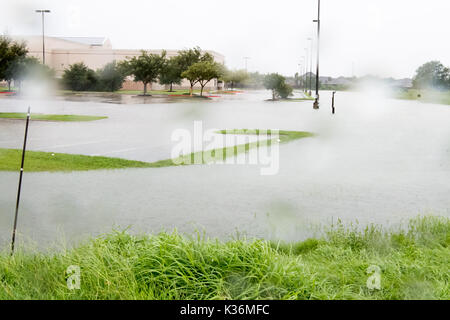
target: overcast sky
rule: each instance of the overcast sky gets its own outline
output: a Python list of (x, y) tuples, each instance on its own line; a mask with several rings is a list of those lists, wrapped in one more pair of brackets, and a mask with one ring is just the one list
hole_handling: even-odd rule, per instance
[[(53, 11), (46, 18), (46, 34), (53, 36), (105, 36), (110, 38), (114, 48), (181, 49), (198, 45), (203, 49), (214, 50), (224, 55), (228, 68), (245, 68), (244, 57), (249, 57), (248, 66), (249, 71), (276, 72), (292, 76), (297, 70), (305, 47), (309, 47), (308, 37), (316, 36), (316, 25), (312, 21), (317, 16), (317, 0), (158, 0), (130, 0), (122, 1), (100, 0), (16, 0), (3, 2), (0, 12), (0, 31), (11, 35), (26, 34), (41, 34), (41, 19), (34, 9), (49, 9)], [(322, 0), (321, 75), (334, 76), (345, 76), (371, 74), (398, 78), (412, 77), (417, 67), (424, 62), (436, 59), (450, 66), (450, 0)]]

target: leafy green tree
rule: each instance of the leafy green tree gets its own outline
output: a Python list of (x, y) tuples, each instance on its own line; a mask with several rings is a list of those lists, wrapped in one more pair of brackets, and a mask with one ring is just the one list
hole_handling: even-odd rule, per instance
[[(207, 52), (203, 54), (199, 47), (195, 47), (195, 48), (184, 50), (178, 52), (177, 60), (180, 67), (181, 74), (186, 71), (194, 64), (200, 62), (213, 62), (214, 60), (213, 56)], [(193, 88), (197, 81), (195, 80), (188, 79), (190, 83), (190, 96), (193, 92)]]
[(415, 77), (413, 79), (413, 84), (415, 88), (427, 88), (446, 89), (450, 89), (450, 69), (444, 66), (441, 62), (437, 61), (431, 61), (424, 64), (417, 69)]
[(285, 81), (281, 82), (279, 86), (276, 90), (277, 94), (283, 99), (285, 99), (292, 95), (293, 89), (292, 87), (285, 82), (283, 82)]
[(114, 61), (107, 64), (102, 68), (97, 71), (98, 83), (98, 90), (103, 91), (108, 91), (113, 92), (118, 90), (122, 87), (126, 74), (125, 69), (118, 64)]
[(123, 63), (122, 66), (127, 70), (127, 74), (134, 76), (134, 81), (138, 82), (141, 81), (144, 85), (144, 95), (147, 95), (147, 85), (157, 81), (161, 74), (163, 70), (165, 64), (166, 58), (166, 51), (162, 51), (161, 55), (155, 54), (150, 54), (142, 50), (142, 54), (140, 56), (131, 58), (131, 59)]
[(75, 91), (82, 91), (95, 90), (98, 85), (98, 77), (96, 73), (92, 69), (88, 68), (83, 62), (70, 65), (69, 68), (64, 71), (62, 78), (63, 83), (66, 88)]
[(6, 75), (7, 79), (13, 80), (18, 87), (20, 92), (22, 83), (25, 79), (32, 80), (43, 81), (54, 78), (54, 71), (46, 65), (42, 65), (38, 59), (34, 57), (25, 56), (15, 59), (8, 67), (6, 71)]
[[(195, 85), (195, 83), (199, 83), (201, 87), (201, 91), (200, 96), (202, 96), (204, 88), (208, 82), (215, 78), (220, 78), (224, 73), (224, 69), (222, 65), (216, 62), (212, 61), (202, 61), (194, 64), (190, 66), (187, 70), (182, 73), (182, 77), (187, 79)], [(193, 85), (191, 85), (192, 90)]]
[(249, 75), (246, 70), (228, 70), (223, 77), (224, 81), (229, 84), (230, 88), (233, 90), (237, 84), (242, 85), (249, 79)]
[(284, 77), (276, 73), (272, 73), (265, 76), (264, 81), (264, 87), (267, 89), (272, 91), (272, 100), (276, 100), (277, 94), (277, 88), (279, 88), (281, 84), (285, 81)]
[(170, 57), (172, 58), (166, 60), (161, 72), (159, 79), (160, 84), (165, 85), (170, 85), (170, 87), (169, 91), (172, 92), (173, 90), (173, 84), (177, 84), (180, 85), (183, 78), (182, 79), (181, 73), (185, 70), (183, 70), (179, 60), (179, 59), (178, 55), (174, 57)]
[(11, 90), (11, 81), (14, 79), (13, 74), (14, 76), (13, 70), (17, 69), (17, 65), (20, 63), (17, 60), (24, 58), (28, 52), (25, 43), (11, 40), (8, 36), (0, 36), (0, 80), (5, 80), (8, 84), (9, 90)]
[(276, 100), (279, 96), (280, 97), (284, 99), (291, 95), (293, 90), (291, 86), (288, 85), (285, 81), (285, 77), (282, 76), (276, 73), (265, 75), (264, 82), (265, 89), (272, 90), (272, 100)]

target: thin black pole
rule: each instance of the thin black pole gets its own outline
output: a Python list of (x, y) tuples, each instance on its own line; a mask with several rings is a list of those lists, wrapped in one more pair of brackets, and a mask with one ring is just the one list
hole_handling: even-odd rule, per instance
[(318, 0), (318, 18), (313, 22), (317, 22), (317, 58), (316, 77), (316, 97), (313, 106), (314, 109), (319, 109), (319, 61), (320, 41), (320, 0)]
[(309, 94), (311, 97), (312, 87), (312, 71), (313, 51), (313, 38), (310, 38), (311, 43), (310, 54), (310, 66), (309, 83)]
[(26, 146), (28, 131), (30, 116), (30, 108), (29, 106), (28, 110), (25, 129), (25, 133), (23, 147), (21, 165), (19, 180), (18, 190), (17, 197), (16, 205), (14, 222), (13, 229), (11, 247), (11, 256), (14, 252), (15, 240), (17, 226), (18, 214), (20, 200), (22, 181), (24, 165), (25, 158)]
[(333, 91), (332, 96), (332, 114), (335, 114), (335, 95), (336, 91)]

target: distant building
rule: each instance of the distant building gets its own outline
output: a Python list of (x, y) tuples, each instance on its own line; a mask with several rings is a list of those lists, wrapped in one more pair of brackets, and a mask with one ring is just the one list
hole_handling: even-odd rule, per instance
[[(96, 70), (113, 61), (121, 61), (141, 54), (141, 50), (129, 49), (113, 49), (110, 40), (104, 37), (45, 37), (45, 55), (46, 65), (55, 70), (57, 77), (61, 77), (64, 70), (72, 64), (82, 62), (90, 68)], [(30, 55), (42, 60), (42, 36), (18, 36), (14, 39), (25, 41)], [(123, 89), (130, 90), (142, 90), (143, 84), (128, 80), (123, 84)], [(224, 56), (214, 51), (205, 50), (213, 56), (216, 62), (224, 64)], [(217, 88), (219, 84), (217, 79), (211, 81), (206, 88)], [(178, 50), (166, 50), (168, 58), (169, 57), (178, 55)], [(156, 83), (152, 83), (152, 89), (157, 90), (167, 88)], [(189, 81), (183, 80), (181, 86), (174, 86), (175, 89), (181, 87), (185, 88), (189, 87)], [(161, 54), (162, 49), (154, 49), (148, 50), (143, 50), (149, 53)]]

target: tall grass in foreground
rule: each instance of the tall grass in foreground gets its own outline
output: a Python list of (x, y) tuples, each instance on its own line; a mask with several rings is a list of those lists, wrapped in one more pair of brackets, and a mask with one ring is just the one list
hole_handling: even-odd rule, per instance
[[(51, 254), (19, 252), (11, 258), (6, 250), (0, 256), (0, 299), (449, 299), (450, 232), (450, 218), (427, 217), (413, 220), (406, 231), (385, 232), (378, 227), (369, 227), (362, 231), (337, 225), (332, 227), (324, 239), (311, 239), (297, 244), (282, 244), (259, 240), (250, 241), (238, 240), (223, 242), (198, 238), (189, 239), (178, 234), (166, 234), (133, 236), (123, 232), (114, 232), (64, 252)], [(81, 289), (71, 291), (66, 287), (65, 273), (68, 265), (78, 265), (81, 269)], [(366, 285), (368, 277), (367, 270), (372, 264), (381, 268), (381, 290), (370, 290)]]

